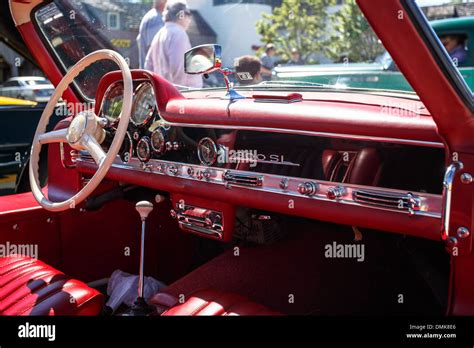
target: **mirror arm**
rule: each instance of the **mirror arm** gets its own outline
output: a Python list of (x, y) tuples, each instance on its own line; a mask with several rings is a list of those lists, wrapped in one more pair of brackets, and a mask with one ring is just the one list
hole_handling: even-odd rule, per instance
[(229, 80), (228, 76), (232, 75), (234, 73), (229, 69), (225, 68), (223, 69), (219, 69), (218, 71), (223, 74), (224, 80), (226, 85), (227, 93), (227, 94), (222, 98), (227, 100), (227, 99), (231, 101), (241, 99), (245, 99), (245, 96), (244, 96), (240, 94), (233, 88), (233, 84)]

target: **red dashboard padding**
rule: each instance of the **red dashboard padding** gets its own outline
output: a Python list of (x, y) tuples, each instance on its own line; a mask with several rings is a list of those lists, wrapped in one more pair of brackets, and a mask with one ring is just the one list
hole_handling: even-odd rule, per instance
[(72, 279), (61, 272), (36, 259), (24, 256), (10, 256), (0, 258), (0, 315), (27, 316), (65, 315), (72, 316), (90, 316), (97, 315), (101, 312), (103, 304), (103, 295), (78, 280)]
[[(260, 304), (251, 301), (245, 297), (237, 294), (229, 293), (225, 293), (210, 289), (198, 291), (191, 295), (184, 303), (174, 306), (163, 313), (162, 316), (272, 316), (281, 315), (280, 313), (271, 310)], [(153, 299), (149, 302), (153, 303)]]

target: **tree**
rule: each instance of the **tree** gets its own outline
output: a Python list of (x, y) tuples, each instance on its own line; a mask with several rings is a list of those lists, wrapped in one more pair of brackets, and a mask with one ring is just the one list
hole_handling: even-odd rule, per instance
[(296, 48), (299, 52), (303, 60), (310, 62), (313, 54), (318, 53), (325, 55), (327, 50), (325, 44), (326, 38), (326, 29), (328, 18), (326, 10), (328, 6), (334, 4), (334, 0), (283, 0), (281, 6), (274, 8), (272, 14), (262, 14), (263, 18), (257, 22), (256, 27), (257, 31), (262, 37), (262, 42), (267, 43), (273, 43), (277, 50), (277, 54), (287, 61), (290, 57), (292, 48)]
[(331, 59), (339, 60), (344, 57), (351, 61), (361, 62), (372, 61), (379, 55), (384, 52), (384, 48), (357, 5), (354, 0), (348, 0), (337, 13), (331, 16), (331, 21), (333, 29), (333, 34), (326, 44), (328, 48), (328, 54)]

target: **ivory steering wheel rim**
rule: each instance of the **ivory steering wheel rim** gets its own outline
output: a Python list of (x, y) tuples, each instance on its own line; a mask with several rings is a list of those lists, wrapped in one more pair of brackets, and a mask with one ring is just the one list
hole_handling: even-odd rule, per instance
[[(98, 186), (109, 170), (117, 156), (127, 131), (130, 117), (133, 99), (133, 84), (130, 70), (127, 63), (123, 57), (115, 51), (105, 49), (90, 53), (75, 64), (66, 74), (56, 88), (51, 98), (48, 102), (43, 112), (37, 127), (31, 148), (29, 170), (30, 187), (35, 198), (44, 209), (55, 212), (73, 209), (87, 198)], [(122, 73), (123, 81), (123, 101), (122, 108), (114, 138), (106, 154), (100, 144), (100, 137), (103, 133), (97, 117), (93, 110), (86, 110), (75, 115), (68, 128), (46, 132), (46, 128), (53, 113), (57, 102), (71, 82), (86, 68), (93, 63), (101, 60), (112, 60), (118, 65)], [(43, 144), (66, 143), (76, 150), (88, 150), (98, 167), (90, 181), (73, 196), (64, 201), (56, 202), (50, 201), (43, 193), (39, 181), (39, 155)]]

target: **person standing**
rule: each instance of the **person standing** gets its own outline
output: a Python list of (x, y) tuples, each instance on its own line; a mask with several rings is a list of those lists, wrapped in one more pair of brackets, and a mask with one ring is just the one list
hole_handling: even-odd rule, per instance
[(301, 56), (299, 52), (296, 48), (293, 48), (291, 51), (291, 58), (287, 65), (304, 65), (304, 61), (301, 58)]
[(274, 56), (276, 52), (275, 46), (270, 43), (265, 46), (265, 52), (260, 58), (261, 63), (262, 67), (261, 72), (262, 72), (262, 76), (264, 80), (271, 80), (272, 76), (272, 71), (275, 66), (274, 60)]
[(162, 20), (163, 14), (162, 14), (166, 4), (166, 0), (154, 0), (154, 4), (152, 9), (145, 14), (141, 21), (139, 29), (139, 33), (136, 39), (139, 53), (139, 68), (143, 69), (145, 65), (145, 59), (153, 38), (164, 25), (163, 18)]
[(201, 75), (190, 75), (185, 73), (184, 68), (184, 58), (185, 52), (191, 49), (191, 44), (188, 36), (186, 32), (191, 22), (191, 12), (185, 3), (181, 2), (174, 2), (167, 4), (164, 14), (165, 25), (156, 35), (153, 40), (145, 60), (145, 69), (152, 71), (160, 75), (172, 83), (182, 86), (197, 88), (202, 88), (203, 83)]

